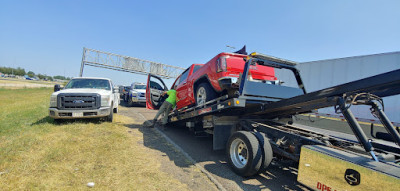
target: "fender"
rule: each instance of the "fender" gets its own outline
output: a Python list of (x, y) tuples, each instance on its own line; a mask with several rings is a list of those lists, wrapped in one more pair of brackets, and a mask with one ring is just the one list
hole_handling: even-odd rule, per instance
[(195, 103), (195, 94), (196, 88), (195, 90), (196, 85), (200, 84), (201, 82), (198, 81), (207, 81), (213, 89), (215, 92), (219, 93), (222, 91), (217, 91), (212, 84), (207, 74), (203, 74), (203, 75), (196, 79), (192, 85), (191, 89), (193, 90), (191, 94), (190, 95), (190, 99), (192, 104)]
[[(207, 74), (205, 74), (199, 77), (199, 78), (195, 80), (193, 84), (193, 89), (196, 83), (197, 85), (198, 81), (199, 81), (204, 79), (204, 77), (211, 86), (212, 88), (213, 86), (214, 91), (216, 91), (218, 93), (222, 92), (222, 88), (221, 90), (216, 90), (212, 83), (211, 82)], [(195, 89), (193, 92), (194, 94)]]

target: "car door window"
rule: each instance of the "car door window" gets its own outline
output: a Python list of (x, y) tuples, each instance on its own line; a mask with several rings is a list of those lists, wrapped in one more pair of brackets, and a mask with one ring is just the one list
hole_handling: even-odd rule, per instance
[(199, 69), (203, 66), (201, 65), (195, 65), (192, 73), (193, 74)]
[(172, 87), (174, 90), (176, 86), (179, 85), (180, 79), (180, 75), (175, 81)]
[(189, 68), (181, 75), (179, 83), (180, 84), (186, 80), (188, 76), (190, 70), (189, 69), (191, 68)]
[(165, 88), (164, 89), (163, 84), (159, 79), (155, 78), (152, 78), (150, 81), (150, 88), (160, 90), (164, 90)]

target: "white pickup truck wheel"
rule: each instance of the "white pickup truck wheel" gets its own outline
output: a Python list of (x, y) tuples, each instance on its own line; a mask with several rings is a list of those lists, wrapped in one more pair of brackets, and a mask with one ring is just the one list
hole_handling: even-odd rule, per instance
[(113, 113), (115, 112), (111, 111), (109, 115), (106, 117), (106, 121), (112, 122), (113, 120)]
[(113, 109), (114, 111), (113, 106), (113, 102), (111, 105), (111, 109), (110, 114), (106, 117), (106, 121), (112, 122), (113, 120), (113, 113), (114, 113)]
[(262, 151), (258, 141), (254, 134), (250, 132), (244, 131), (238, 131), (233, 134), (229, 139), (226, 152), (228, 158), (228, 162), (232, 168), (234, 172), (240, 175), (245, 177), (250, 176), (257, 174), (261, 167), (263, 159), (262, 155)]

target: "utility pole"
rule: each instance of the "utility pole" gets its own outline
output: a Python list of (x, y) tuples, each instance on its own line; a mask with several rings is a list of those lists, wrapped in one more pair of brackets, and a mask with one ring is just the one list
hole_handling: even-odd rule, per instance
[(14, 65), (10, 68), (12, 68), (12, 76), (14, 76), (13, 69), (13, 68), (16, 64), (16, 58), (14, 56)]

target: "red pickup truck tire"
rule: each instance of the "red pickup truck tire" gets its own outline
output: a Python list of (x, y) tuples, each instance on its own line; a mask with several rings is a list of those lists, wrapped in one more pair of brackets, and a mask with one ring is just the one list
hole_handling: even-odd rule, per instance
[(207, 83), (202, 83), (198, 85), (195, 93), (196, 97), (196, 105), (203, 105), (207, 102), (216, 98), (217, 96), (217, 94), (213, 88)]

